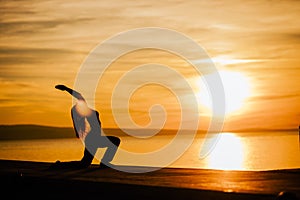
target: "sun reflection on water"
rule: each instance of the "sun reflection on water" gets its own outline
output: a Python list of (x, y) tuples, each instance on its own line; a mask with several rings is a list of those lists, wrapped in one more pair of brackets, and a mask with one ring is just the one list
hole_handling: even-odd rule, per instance
[(213, 169), (230, 170), (243, 170), (244, 168), (243, 164), (244, 160), (244, 147), (242, 142), (240, 138), (234, 134), (232, 133), (222, 133), (221, 137), (220, 138), (212, 152), (208, 155), (208, 167)]

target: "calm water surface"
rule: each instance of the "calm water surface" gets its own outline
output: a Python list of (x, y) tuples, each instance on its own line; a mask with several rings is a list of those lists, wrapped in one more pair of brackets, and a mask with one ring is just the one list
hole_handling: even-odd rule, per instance
[[(196, 138), (190, 148), (177, 160), (168, 167), (193, 168), (241, 170), (260, 170), (283, 169), (300, 168), (299, 136), (298, 132), (282, 132), (280, 133), (251, 133), (247, 134), (223, 133), (212, 152), (208, 156), (203, 159), (199, 159), (199, 152), (204, 138), (200, 136)], [(58, 160), (64, 161), (79, 160), (83, 153), (84, 147), (80, 139), (73, 138), (68, 139), (55, 139), (33, 140), (0, 141), (0, 159), (21, 160), (33, 161), (54, 162)], [(122, 138), (122, 142), (120, 148), (127, 151), (138, 153), (142, 153), (151, 152), (159, 149), (172, 140), (172, 137), (166, 136), (157, 136), (149, 140), (126, 137)], [(138, 162), (117, 153), (113, 161), (114, 164), (125, 165), (137, 165), (142, 166), (148, 163)], [(97, 153), (97, 158), (101, 158), (106, 149), (99, 149)], [(94, 159), (93, 163), (98, 163), (98, 159)]]

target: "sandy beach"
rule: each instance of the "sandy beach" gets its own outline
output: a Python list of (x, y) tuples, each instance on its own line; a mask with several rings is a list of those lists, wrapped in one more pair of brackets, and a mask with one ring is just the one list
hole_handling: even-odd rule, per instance
[[(81, 169), (73, 170), (69, 169), (49, 170), (50, 163), (24, 161), (0, 160), (0, 174), (2, 182), (2, 193), (17, 198), (71, 198), (75, 199), (84, 198), (104, 198), (102, 197), (111, 198), (134, 199), (241, 199), (263, 199), (261, 200), (275, 199), (277, 195), (280, 191), (289, 191), (295, 194), (299, 197), (300, 193), (300, 169), (263, 171), (231, 171), (196, 169), (164, 168), (156, 171), (145, 173), (130, 173), (119, 171), (112, 169), (99, 169), (97, 165), (93, 165), (86, 169)], [(135, 167), (136, 172), (144, 167)], [(125, 169), (133, 166), (120, 166)]]

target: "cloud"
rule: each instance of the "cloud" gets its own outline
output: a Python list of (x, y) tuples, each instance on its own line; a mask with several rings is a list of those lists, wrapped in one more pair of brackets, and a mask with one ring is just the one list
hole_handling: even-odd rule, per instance
[(292, 42), (294, 43), (292, 44), (299, 44), (300, 40), (300, 31), (295, 31), (293, 32), (282, 34), (282, 38), (288, 39)]
[(69, 56), (74, 54), (83, 53), (83, 52), (74, 51), (69, 49), (64, 49), (46, 48), (20, 47), (0, 46), (0, 66), (3, 66), (13, 64), (35, 63), (42, 63), (49, 62), (49, 60), (55, 60), (60, 59), (64, 57)]
[(16, 21), (0, 22), (0, 32), (2, 36), (7, 35), (13, 35), (26, 34), (22, 36), (25, 36), (30, 34), (41, 33), (46, 30), (53, 29), (59, 26), (63, 25), (67, 25), (71, 26), (78, 23), (82, 23), (93, 20), (90, 18), (83, 18), (63, 19), (42, 20), (27, 20), (26, 22), (26, 18), (18, 21)]
[(270, 101), (285, 99), (296, 98), (300, 98), (300, 93), (298, 94), (282, 94), (274, 95), (276, 94), (272, 95), (258, 95), (251, 97), (251, 100), (249, 101), (258, 101), (256, 100), (263, 101), (267, 101), (272, 100)]

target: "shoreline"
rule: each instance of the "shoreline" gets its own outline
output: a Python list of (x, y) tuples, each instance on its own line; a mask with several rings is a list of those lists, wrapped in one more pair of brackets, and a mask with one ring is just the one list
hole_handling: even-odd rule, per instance
[[(74, 198), (95, 197), (100, 198), (104, 195), (106, 197), (118, 197), (124, 199), (212, 199), (239, 199), (243, 200), (254, 199), (270, 200), (275, 198), (278, 193), (282, 191), (290, 191), (296, 194), (299, 199), (300, 191), (300, 169), (275, 170), (267, 171), (230, 171), (198, 169), (164, 168), (152, 172), (142, 173), (130, 173), (119, 171), (112, 169), (99, 169), (97, 165), (93, 165), (86, 169), (73, 170), (69, 169), (51, 170), (48, 169), (51, 163), (26, 161), (0, 160), (0, 175), (3, 187), (3, 192), (20, 198), (22, 197), (39, 198), (43, 196), (51, 198), (63, 197), (68, 198)], [(131, 167), (142, 168), (137, 166), (121, 166), (125, 168)], [(12, 190), (16, 192), (8, 192)]]

